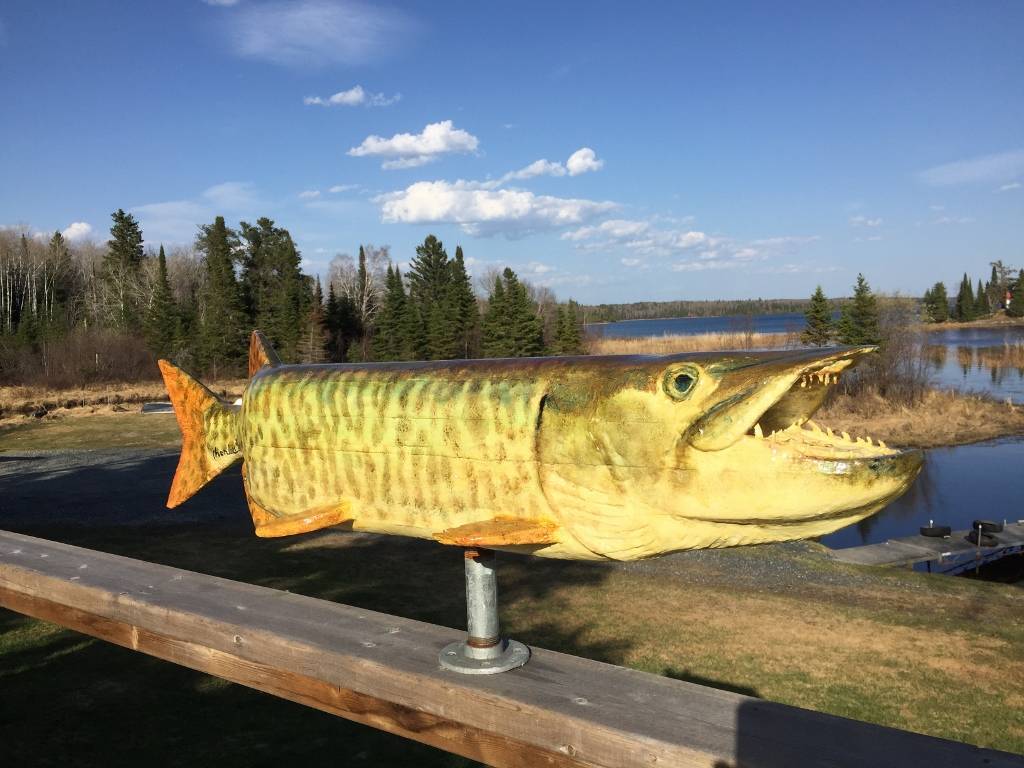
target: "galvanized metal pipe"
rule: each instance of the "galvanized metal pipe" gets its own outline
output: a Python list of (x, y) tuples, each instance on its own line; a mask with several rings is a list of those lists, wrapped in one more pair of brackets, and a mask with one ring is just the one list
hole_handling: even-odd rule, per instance
[(450, 643), (442, 649), (439, 655), (439, 662), (443, 668), (462, 674), (490, 674), (503, 672), (523, 666), (530, 659), (530, 649), (519, 642), (501, 637), (498, 614), (497, 581), (495, 567), (495, 553), (490, 550), (473, 548), (464, 550), (468, 635), (465, 641)]
[(492, 550), (476, 549), (465, 550), (465, 571), (467, 606), (467, 623), (468, 635), (466, 653), (470, 657), (480, 659), (495, 658), (501, 655), (504, 649), (501, 644), (498, 611), (496, 574), (494, 568), (495, 554)]

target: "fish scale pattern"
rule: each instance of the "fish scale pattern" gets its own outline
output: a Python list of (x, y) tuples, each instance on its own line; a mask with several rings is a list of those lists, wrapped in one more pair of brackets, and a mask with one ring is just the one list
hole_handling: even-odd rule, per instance
[(278, 521), (336, 509), (348, 509), (355, 527), (427, 537), (447, 528), (498, 516), (538, 520), (552, 517), (539, 485), (536, 460), (537, 430), (544, 387), (543, 380), (489, 375), (426, 375), (383, 370), (309, 367), (264, 368), (251, 380), (242, 405), (240, 436), (246, 464), (246, 485), (250, 500)]

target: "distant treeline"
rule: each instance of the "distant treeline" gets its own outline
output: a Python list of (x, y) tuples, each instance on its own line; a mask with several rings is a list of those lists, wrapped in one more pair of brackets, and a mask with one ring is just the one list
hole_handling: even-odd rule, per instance
[(976, 291), (970, 278), (965, 272), (958, 288), (957, 295), (951, 300), (944, 282), (938, 282), (925, 292), (922, 301), (922, 314), (925, 322), (941, 323), (949, 321), (968, 322), (986, 317), (1001, 309), (1005, 309), (1008, 316), (1015, 317), (1024, 317), (1024, 269), (1018, 271), (1000, 261), (991, 262), (991, 276), (985, 284), (978, 278)]
[[(682, 317), (700, 317), (797, 313), (805, 312), (810, 302), (806, 299), (759, 299), (748, 300), (703, 300), (681, 301), (654, 301), (613, 304), (586, 305), (582, 307), (586, 323), (624, 321), (622, 320), (660, 319)], [(841, 299), (833, 302), (837, 307), (844, 301)]]
[(461, 247), (450, 258), (442, 243), (431, 235), (417, 249), (404, 276), (392, 261), (388, 247), (360, 246), (357, 259), (343, 254), (332, 259), (326, 285), (301, 271), (301, 256), (288, 231), (266, 217), (232, 228), (220, 216), (200, 228), (194, 244), (170, 251), (145, 249), (142, 230), (132, 214), (117, 210), (108, 243), (69, 243), (58, 231), (46, 238), (26, 231), (0, 230), (0, 383), (68, 387), (94, 382), (156, 377), (155, 358), (170, 358), (198, 373), (218, 377), (244, 373), (250, 329), (261, 328), (287, 362), (329, 362), (570, 354), (582, 351), (582, 322), (575, 302), (559, 304), (552, 290), (522, 282), (511, 269), (491, 269), (479, 278), (484, 296), (478, 296), (469, 280)]

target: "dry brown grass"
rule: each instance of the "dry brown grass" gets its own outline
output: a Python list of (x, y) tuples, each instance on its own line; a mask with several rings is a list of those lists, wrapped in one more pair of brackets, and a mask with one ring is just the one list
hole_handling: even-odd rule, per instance
[(635, 354), (660, 355), (684, 352), (696, 352), (728, 350), (775, 349), (787, 348), (799, 346), (799, 335), (794, 333), (741, 332), (720, 332), (686, 335), (671, 335), (640, 337), (616, 338), (593, 337), (589, 343), (589, 353), (597, 355)]
[(987, 397), (942, 390), (928, 390), (921, 401), (912, 405), (897, 405), (873, 393), (856, 396), (839, 395), (829, 402), (815, 415), (815, 419), (837, 431), (846, 431), (852, 435), (869, 435), (897, 446), (924, 448), (966, 444), (1009, 435), (1024, 434), (1024, 406), (1001, 402)]
[[(1021, 626), (1020, 603), (1009, 590), (991, 590), (992, 612), (981, 619), (969, 593), (955, 590), (920, 600), (902, 618), (891, 608), (907, 604), (907, 585), (878, 586), (860, 594), (860, 606), (844, 605), (827, 586), (810, 585), (798, 595), (776, 594), (715, 583), (715, 576), (703, 578), (706, 583), (680, 584), (617, 571), (597, 591), (563, 587), (555, 593), (565, 614), (578, 626), (583, 641), (597, 647), (631, 642), (620, 663), (657, 673), (751, 690), (763, 698), (945, 737), (1014, 749), (1022, 743), (1024, 729), (1009, 727), (1007, 716), (1024, 682), (1024, 672), (1013, 659), (1021, 659), (1022, 645), (1011, 633)], [(516, 620), (529, 627), (531, 606), (512, 606)], [(948, 691), (955, 691), (963, 706), (952, 708), (943, 703)], [(991, 622), (999, 622), (999, 629), (990, 632)]]
[[(82, 414), (112, 411), (109, 406), (167, 400), (167, 393), (161, 381), (144, 381), (130, 384), (122, 383), (95, 384), (80, 388), (52, 390), (37, 387), (19, 386), (0, 387), (0, 422), (12, 419), (19, 420), (27, 415), (64, 414)], [(203, 383), (223, 398), (240, 397), (245, 385), (244, 379), (232, 379)]]
[(975, 350), (977, 360), (988, 368), (1024, 368), (1024, 343), (1019, 342), (1014, 344), (1005, 343), (1001, 346), (981, 347)]

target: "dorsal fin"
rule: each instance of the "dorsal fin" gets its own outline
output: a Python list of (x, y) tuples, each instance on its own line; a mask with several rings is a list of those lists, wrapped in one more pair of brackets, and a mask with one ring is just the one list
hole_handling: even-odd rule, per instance
[(255, 329), (251, 335), (249, 348), (248, 369), (248, 375), (250, 379), (257, 371), (267, 366), (275, 367), (283, 363), (276, 352), (271, 346), (261, 331)]

